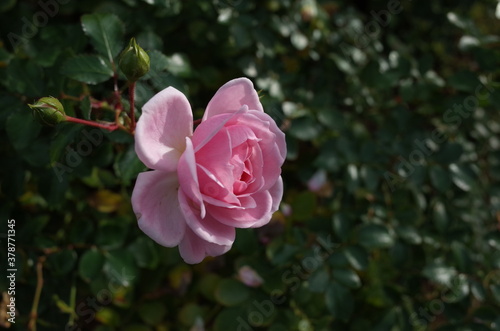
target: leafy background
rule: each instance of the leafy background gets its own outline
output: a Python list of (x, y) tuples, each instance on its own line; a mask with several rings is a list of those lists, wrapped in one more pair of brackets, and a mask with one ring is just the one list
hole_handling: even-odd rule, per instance
[[(401, 1), (390, 21), (377, 24), (371, 11), (387, 10), (391, 1), (332, 1), (308, 0), (226, 1), (134, 0), (86, 1), (66, 0), (54, 1), (5, 0), (0, 5), (0, 110), (2, 270), (5, 265), (7, 219), (16, 219), (17, 317), (13, 330), (33, 329), (32, 307), (38, 311), (37, 330), (374, 330), (500, 330), (500, 70), (500, 10), (496, 1)], [(90, 95), (99, 100), (111, 100), (113, 63), (131, 36), (151, 54), (152, 71), (138, 83), (136, 110), (156, 92), (171, 85), (186, 93), (198, 119), (216, 89), (230, 79), (245, 75), (254, 81), (267, 112), (281, 125), (287, 136), (288, 157), (282, 172), (286, 189), (281, 211), (262, 229), (239, 231), (233, 249), (225, 255), (193, 266), (184, 264), (175, 248), (160, 247), (138, 230), (129, 200), (137, 173), (145, 169), (133, 151), (133, 138), (122, 132), (107, 133), (72, 124), (44, 127), (34, 121), (27, 105), (43, 95), (61, 97), (68, 114), (83, 118), (106, 119), (106, 109), (90, 112)], [(263, 279), (261, 286), (249, 287), (237, 276), (246, 265)], [(6, 277), (1, 276), (0, 290), (4, 293), (0, 323), (5, 324)], [(459, 113), (451, 109), (468, 102), (469, 111)], [(57, 4), (44, 16), (41, 3)], [(326, 250), (321, 243), (334, 242), (334, 249)], [(435, 142), (436, 132), (445, 141)]]

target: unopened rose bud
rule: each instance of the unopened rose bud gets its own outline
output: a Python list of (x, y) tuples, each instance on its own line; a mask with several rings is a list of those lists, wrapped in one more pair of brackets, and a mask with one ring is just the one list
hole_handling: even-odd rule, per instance
[(120, 55), (119, 62), (119, 66), (121, 70), (125, 75), (127, 79), (131, 82), (135, 82), (141, 77), (145, 75), (150, 69), (150, 59), (147, 53), (136, 43), (135, 38), (132, 38), (127, 46)]
[(66, 117), (63, 106), (59, 100), (53, 97), (44, 97), (32, 104), (27, 105), (33, 110), (33, 115), (39, 122), (49, 126), (53, 126), (61, 122), (66, 121)]

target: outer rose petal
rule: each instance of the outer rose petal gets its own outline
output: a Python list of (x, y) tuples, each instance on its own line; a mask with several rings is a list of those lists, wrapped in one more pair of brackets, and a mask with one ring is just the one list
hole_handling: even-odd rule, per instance
[(271, 212), (273, 213), (279, 209), (279, 206), (282, 199), (283, 193), (283, 181), (281, 176), (280, 176), (277, 181), (276, 183), (269, 191), (273, 200), (273, 203), (271, 208)]
[(243, 105), (247, 105), (249, 109), (256, 110), (263, 112), (263, 108), (260, 102), (259, 97), (251, 81), (246, 78), (238, 78), (230, 81), (225, 84), (218, 90), (209, 103), (202, 120), (203, 121), (213, 116), (223, 113), (230, 113), (238, 111)]
[(184, 218), (182, 214), (177, 196), (178, 184), (176, 172), (148, 171), (139, 174), (132, 194), (132, 207), (138, 219), (138, 224), (140, 229), (159, 244), (170, 248), (179, 244), (184, 235), (186, 226)]
[(240, 209), (230, 209), (207, 204), (208, 215), (209, 214), (214, 218), (221, 223), (231, 227), (240, 228), (258, 227), (268, 223), (272, 215), (273, 200), (269, 191), (261, 191), (250, 196), (255, 201), (254, 208)]
[(192, 136), (193, 120), (191, 108), (187, 99), (181, 92), (172, 87), (168, 87), (157, 94), (143, 106), (143, 112), (137, 124), (135, 135), (135, 149), (138, 156), (143, 163), (148, 167), (155, 170), (172, 171), (176, 170), (178, 161), (185, 148), (185, 138)]
[(207, 255), (212, 256), (216, 256), (221, 255), (228, 251), (231, 247), (231, 245), (218, 245), (211, 243), (209, 243), (199, 237), (187, 227), (184, 238), (179, 245), (179, 251), (181, 256), (186, 263), (193, 264), (200, 263)]
[(182, 190), (179, 189), (178, 196), (182, 212), (189, 228), (199, 237), (205, 241), (219, 245), (232, 245), (235, 238), (235, 231), (234, 227), (223, 224), (208, 214), (203, 218), (200, 217), (199, 213), (190, 206), (185, 194)]

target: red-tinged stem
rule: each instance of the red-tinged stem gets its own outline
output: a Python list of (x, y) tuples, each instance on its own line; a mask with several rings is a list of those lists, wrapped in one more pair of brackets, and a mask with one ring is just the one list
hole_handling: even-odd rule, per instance
[(115, 73), (113, 77), (114, 79), (114, 93), (116, 100), (117, 103), (115, 107), (116, 113), (115, 117), (115, 121), (118, 123), (119, 116), (123, 108), (121, 101), (121, 96), (120, 92), (118, 88), (118, 75)]
[(136, 82), (131, 82), (129, 86), (129, 93), (130, 113), (130, 120), (131, 118), (130, 130), (132, 134), (134, 133), (136, 124), (135, 113), (135, 94)]
[(104, 129), (109, 131), (113, 131), (119, 128), (119, 125), (115, 123), (104, 123), (94, 122), (73, 117), (69, 116), (66, 116), (66, 121), (96, 127)]
[(201, 123), (202, 119), (198, 119), (193, 122), (193, 126), (195, 126), (195, 127)]

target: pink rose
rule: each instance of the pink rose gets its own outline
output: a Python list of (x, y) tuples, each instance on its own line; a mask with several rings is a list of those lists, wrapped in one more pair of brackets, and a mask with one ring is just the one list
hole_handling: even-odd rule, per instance
[(137, 124), (135, 148), (138, 156), (145, 165), (154, 171), (139, 173), (132, 196), (132, 206), (137, 216), (140, 229), (158, 243), (168, 247), (179, 246), (180, 255), (188, 263), (199, 263), (207, 256), (218, 256), (228, 251), (235, 240), (235, 228), (259, 227), (268, 223), (273, 213), (278, 209), (283, 193), (281, 170), (286, 154), (285, 137), (271, 117), (264, 113), (257, 93), (249, 79), (239, 78), (227, 83), (219, 89), (207, 106), (202, 122), (193, 133), (193, 121), (191, 108), (187, 98), (172, 86), (160, 92), (144, 105), (142, 115)]

